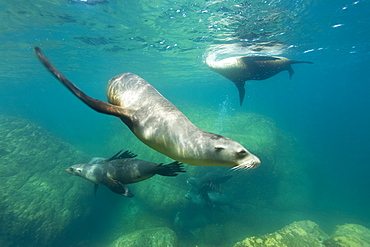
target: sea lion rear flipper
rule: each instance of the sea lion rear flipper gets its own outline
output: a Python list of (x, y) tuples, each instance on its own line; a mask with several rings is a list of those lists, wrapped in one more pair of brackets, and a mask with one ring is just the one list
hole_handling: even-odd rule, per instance
[(244, 88), (245, 82), (240, 82), (239, 80), (238, 82), (234, 82), (238, 90), (239, 94), (240, 101), (240, 105), (242, 105), (245, 95), (245, 86)]
[(199, 197), (205, 201), (207, 205), (208, 204), (212, 205), (213, 204), (210, 198), (209, 199), (209, 195), (208, 192), (214, 190), (212, 189), (207, 185), (203, 185), (198, 191), (198, 193)]
[(183, 164), (179, 162), (176, 161), (165, 165), (162, 164), (162, 163), (157, 166), (156, 169), (155, 174), (158, 174), (164, 176), (175, 176), (179, 175), (176, 173), (181, 172), (185, 172), (187, 171), (183, 170)]
[(91, 108), (98, 112), (110, 115), (113, 115), (121, 118), (125, 118), (126, 121), (130, 119), (125, 111), (122, 107), (117, 106), (95, 99), (88, 96), (83, 92), (75, 85), (71, 82), (61, 73), (53, 66), (38, 47), (35, 47), (34, 49), (37, 56), (43, 65), (63, 84), (75, 95)]

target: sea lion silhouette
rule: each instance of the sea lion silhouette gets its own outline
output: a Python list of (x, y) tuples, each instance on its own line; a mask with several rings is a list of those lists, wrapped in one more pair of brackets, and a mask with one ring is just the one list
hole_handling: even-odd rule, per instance
[(229, 180), (232, 176), (233, 175), (220, 175), (213, 173), (206, 173), (201, 177), (197, 178), (193, 177), (189, 177), (187, 180), (187, 184), (190, 184), (200, 197), (206, 201), (206, 202), (211, 203), (210, 199), (208, 195), (211, 192), (218, 192), (221, 196), (222, 192), (222, 191), (219, 184), (224, 183)]
[(212, 191), (207, 193), (207, 196), (208, 200), (206, 200), (200, 195), (195, 192), (190, 190), (185, 194), (185, 198), (186, 198), (193, 203), (199, 206), (205, 207), (206, 208), (210, 210), (216, 209), (217, 210), (222, 211), (220, 207), (224, 206), (228, 206), (231, 209), (238, 211), (239, 209), (235, 206), (233, 201), (227, 195), (218, 193), (219, 192)]
[(292, 64), (301, 63), (307, 63), (312, 64), (312, 62), (304, 61), (298, 61), (289, 59), (284, 57), (272, 56), (242, 56), (238, 57), (232, 57), (216, 61), (207, 56), (206, 62), (207, 66), (213, 71), (220, 74), (234, 83), (239, 91), (240, 105), (242, 105), (244, 99), (245, 93), (245, 82), (248, 80), (264, 80), (269, 78), (285, 70), (289, 71), (290, 79), (294, 73), (294, 72), (291, 66)]

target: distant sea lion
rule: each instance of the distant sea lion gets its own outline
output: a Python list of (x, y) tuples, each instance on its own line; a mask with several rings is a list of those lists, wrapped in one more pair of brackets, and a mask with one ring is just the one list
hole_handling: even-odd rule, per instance
[(220, 194), (216, 192), (208, 192), (207, 198), (208, 196), (209, 200), (208, 201), (203, 198), (199, 195), (197, 194), (193, 191), (188, 191), (188, 192), (185, 196), (188, 200), (197, 205), (200, 206), (204, 207), (208, 209), (215, 209), (221, 211), (220, 207), (224, 206), (228, 206), (231, 210), (231, 208), (236, 210), (237, 211), (239, 210), (238, 209), (234, 204), (232, 200), (227, 196), (223, 194)]
[(126, 184), (136, 183), (147, 179), (157, 174), (164, 176), (177, 176), (179, 172), (184, 172), (182, 164), (178, 162), (174, 162), (165, 165), (132, 158), (137, 155), (127, 156), (128, 152), (120, 152), (108, 159), (94, 157), (88, 164), (77, 164), (65, 169), (69, 173), (81, 177), (95, 184), (95, 194), (99, 184), (100, 185), (105, 185), (112, 191), (118, 194), (129, 197), (133, 197), (133, 195), (125, 185)]
[(230, 179), (233, 175), (218, 175), (214, 173), (206, 173), (201, 177), (197, 178), (193, 177), (190, 177), (187, 179), (187, 183), (193, 186), (196, 190), (200, 191), (205, 190), (209, 191), (213, 190), (214, 191), (221, 192), (220, 185), (220, 184), (225, 182)]
[(199, 178), (191, 177), (185, 181), (193, 187), (190, 191), (190, 192), (194, 192), (203, 200), (208, 204), (211, 205), (213, 204), (211, 199), (209, 198), (209, 194), (218, 192), (216, 193), (222, 194), (222, 191), (220, 185), (222, 183), (224, 183), (232, 177), (231, 175), (223, 176), (218, 175), (214, 173), (206, 173), (206, 174)]
[(242, 105), (245, 94), (245, 89), (244, 85), (247, 80), (264, 80), (269, 78), (275, 75), (284, 70), (288, 70), (291, 79), (294, 72), (290, 64), (301, 63), (308, 63), (312, 64), (312, 62), (304, 61), (298, 61), (289, 59), (284, 57), (270, 56), (241, 56), (239, 57), (232, 57), (224, 59), (219, 61), (215, 61), (207, 56), (206, 62), (207, 66), (212, 70), (220, 74), (235, 83), (236, 87), (238, 88), (240, 100), (240, 105)]
[(89, 97), (78, 88), (63, 75), (48, 61), (39, 48), (35, 47), (35, 51), (38, 57), (45, 67), (74, 94), (86, 104), (93, 109), (98, 112), (119, 117), (142, 142), (161, 153), (173, 159), (190, 165), (209, 166), (223, 166), (232, 167), (236, 169), (248, 169), (256, 167), (260, 164), (260, 160), (255, 156), (246, 150), (242, 145), (235, 141), (223, 136), (204, 131), (198, 128), (170, 102), (159, 93), (156, 89), (143, 79), (135, 74), (129, 73), (121, 74), (110, 79), (107, 88), (108, 103)]
[(199, 196), (206, 201), (206, 202), (211, 203), (210, 199), (208, 195), (209, 192), (217, 192), (222, 195), (222, 191), (220, 187), (220, 184), (225, 182), (229, 180), (232, 176), (230, 175), (222, 176), (224, 175), (218, 175), (214, 173), (207, 173), (200, 178), (190, 177), (187, 180), (187, 184), (190, 184)]

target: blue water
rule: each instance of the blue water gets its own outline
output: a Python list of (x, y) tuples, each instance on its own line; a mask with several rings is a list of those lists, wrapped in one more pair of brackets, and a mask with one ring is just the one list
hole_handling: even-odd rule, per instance
[[(0, 55), (0, 114), (20, 117), (38, 124), (91, 156), (108, 156), (118, 151), (103, 152), (101, 148), (115, 135), (110, 131), (120, 125), (119, 119), (96, 113), (80, 102), (45, 70), (33, 53), (33, 46), (39, 46), (53, 63), (72, 81), (92, 97), (104, 100), (107, 80), (120, 73), (129, 72), (138, 74), (145, 79), (186, 114), (192, 111), (187, 105), (200, 106), (215, 112), (215, 119), (209, 130), (218, 133), (223, 133), (227, 119), (237, 112), (256, 113), (273, 119), (277, 127), (296, 139), (310, 163), (304, 170), (310, 181), (312, 196), (312, 206), (306, 218), (317, 222), (326, 230), (330, 232), (336, 224), (355, 223), (370, 227), (369, 165), (370, 133), (369, 61), (370, 49), (370, 4), (369, 0), (349, 1), (328, 0), (324, 1), (305, 0), (257, 1), (165, 1), (122, 1), (118, 0), (96, 1), (41, 0), (37, 1), (14, 0), (10, 1), (1, 0), (0, 5), (3, 11), (0, 15)], [(311, 61), (315, 64), (293, 64), (295, 73), (290, 81), (286, 71), (264, 81), (247, 81), (246, 86), (246, 96), (243, 106), (239, 106), (237, 91), (233, 83), (208, 69), (203, 60), (212, 48), (217, 50), (220, 45), (249, 44), (275, 40), (284, 43), (280, 49), (266, 51), (266, 55), (279, 55), (298, 60)], [(278, 223), (275, 228), (261, 229), (260, 234), (279, 229)], [(197, 123), (203, 119), (190, 119)], [(105, 199), (114, 200), (114, 195)]]

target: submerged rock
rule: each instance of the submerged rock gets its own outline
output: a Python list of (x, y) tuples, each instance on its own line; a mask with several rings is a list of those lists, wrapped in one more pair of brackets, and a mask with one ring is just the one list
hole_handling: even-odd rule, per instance
[(337, 226), (333, 234), (330, 236), (323, 232), (316, 223), (309, 221), (298, 221), (286, 226), (280, 230), (273, 233), (264, 235), (261, 237), (249, 237), (242, 241), (235, 244), (234, 247), (264, 247), (269, 246), (288, 247), (292, 246), (327, 247), (357, 247), (370, 246), (370, 230), (363, 226), (355, 224), (348, 224)]
[(109, 247), (149, 247), (147, 246), (156, 247), (160, 247), (164, 246), (169, 247), (174, 247), (178, 246), (178, 242), (176, 234), (170, 229), (165, 227), (160, 227), (158, 228), (154, 228), (135, 231), (131, 233), (124, 235), (113, 242)]
[(39, 126), (26, 120), (0, 115), (0, 209), (1, 213), (0, 226), (1, 237), (0, 246), (43, 246), (50, 245), (61, 235), (66, 233), (65, 231), (73, 220), (80, 219), (86, 215), (89, 210), (86, 190), (92, 190), (87, 185), (71, 178), (64, 170), (68, 165), (88, 159), (86, 155), (78, 151), (68, 144), (55, 137)]
[(344, 224), (346, 225), (341, 225), (337, 226), (334, 232), (329, 239), (327, 239), (324, 243), (325, 246), (330, 247), (349, 247), (366, 246), (370, 246), (370, 230), (367, 228), (360, 225), (354, 224)]
[(286, 247), (295, 246), (323, 247), (323, 241), (329, 237), (328, 235), (321, 230), (317, 224), (311, 221), (300, 221), (298, 222), (294, 222), (278, 231), (270, 234), (267, 234), (261, 237), (249, 237), (242, 241), (235, 244), (234, 247), (254, 247), (277, 246)]
[(181, 183), (185, 184), (186, 183), (184, 174), (181, 174), (176, 177), (162, 177), (152, 178), (147, 181), (135, 184), (135, 195), (154, 212), (164, 215), (175, 214), (176, 211), (186, 202), (186, 198), (184, 196), (186, 193), (186, 189), (181, 187)]

